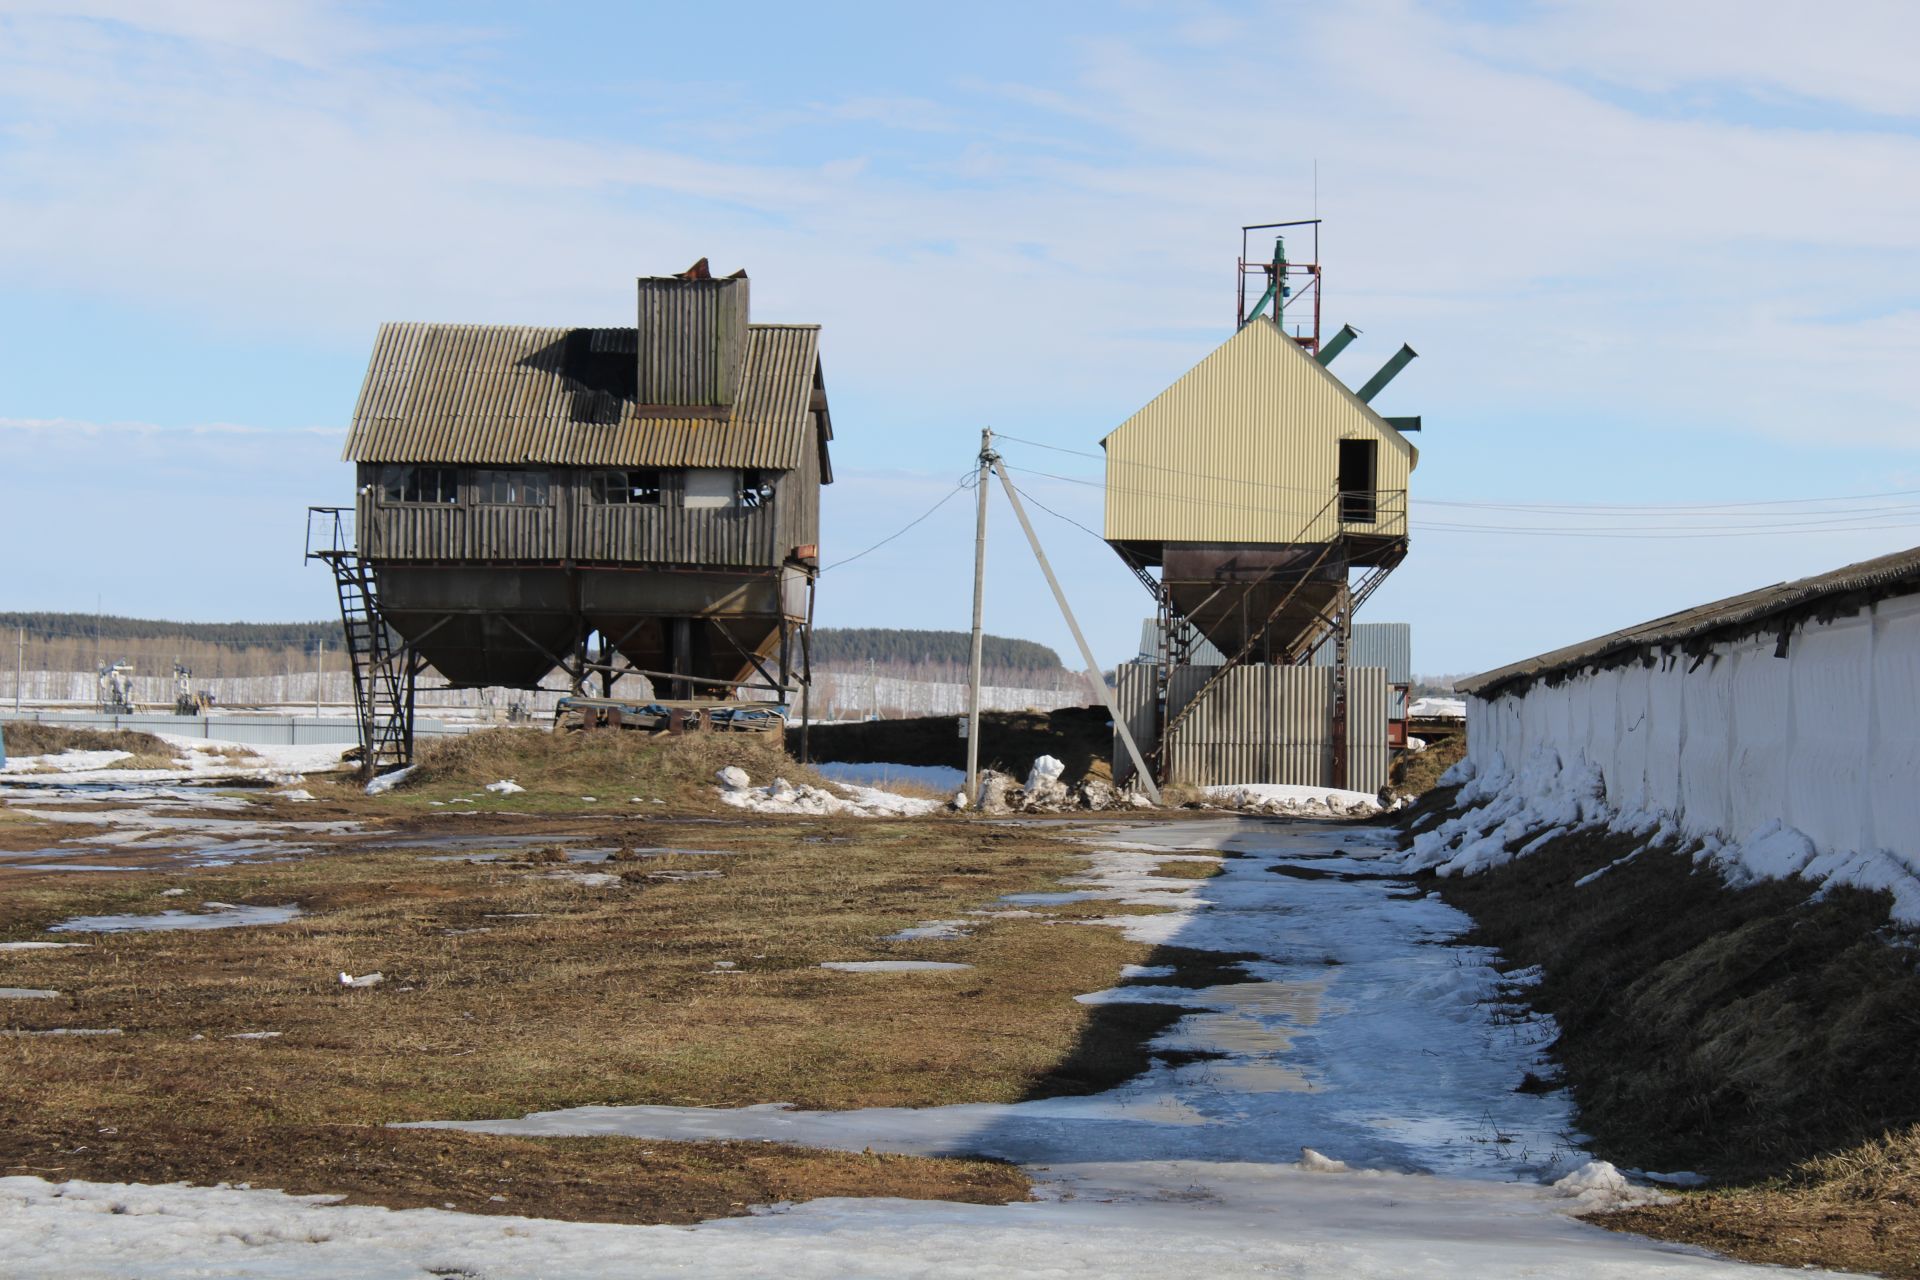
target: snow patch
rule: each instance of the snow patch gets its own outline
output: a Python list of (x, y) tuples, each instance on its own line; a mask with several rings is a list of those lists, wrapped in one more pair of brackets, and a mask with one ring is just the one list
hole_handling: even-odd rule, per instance
[(412, 765), (377, 776), (370, 780), (364, 788), (366, 795), (380, 795), (391, 791), (412, 776), (417, 767)]
[(1291, 784), (1222, 784), (1208, 786), (1202, 789), (1207, 798), (1218, 806), (1249, 812), (1301, 817), (1366, 817), (1380, 812), (1381, 806), (1376, 795), (1356, 791)]
[(1572, 1211), (1582, 1214), (1595, 1213), (1670, 1202), (1672, 1197), (1651, 1189), (1634, 1185), (1609, 1161), (1590, 1161), (1551, 1184), (1552, 1193), (1573, 1202)]

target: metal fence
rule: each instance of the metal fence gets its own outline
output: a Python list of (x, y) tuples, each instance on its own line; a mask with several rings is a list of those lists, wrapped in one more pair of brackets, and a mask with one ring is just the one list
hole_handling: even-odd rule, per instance
[[(1325, 667), (1254, 664), (1233, 669), (1179, 727), (1169, 748), (1168, 773), (1171, 780), (1196, 785), (1272, 783), (1328, 787), (1333, 786), (1333, 670)], [(1348, 670), (1347, 789), (1372, 792), (1387, 784), (1389, 758), (1387, 735), (1388, 683), (1385, 669), (1353, 667)], [(1135, 664), (1121, 668), (1117, 704), (1131, 731), (1150, 743), (1158, 733), (1153, 666)], [(1177, 716), (1218, 669), (1210, 666), (1175, 667), (1169, 677), (1168, 714)], [(1132, 769), (1116, 742), (1114, 768), (1116, 779), (1130, 778)]]
[[(360, 742), (358, 722), (353, 717), (245, 716), (183, 716), (154, 713), (113, 714), (105, 713), (24, 712), (18, 715), (0, 712), (0, 725), (17, 721), (29, 721), (74, 728), (101, 730), (130, 730), (246, 745), (353, 745)], [(476, 726), (451, 724), (422, 718), (415, 721), (416, 734), (428, 736), (459, 733)]]

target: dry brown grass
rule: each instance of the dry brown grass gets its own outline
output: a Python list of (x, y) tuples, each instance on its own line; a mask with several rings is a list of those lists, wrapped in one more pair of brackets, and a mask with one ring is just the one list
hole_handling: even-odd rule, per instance
[(91, 730), (31, 721), (9, 721), (0, 726), (0, 737), (9, 756), (38, 756), (73, 751), (123, 751), (141, 755), (162, 755), (171, 760), (178, 751), (156, 735), (132, 730)]
[[(744, 768), (758, 785), (782, 776), (796, 784), (827, 785), (815, 772), (786, 756), (777, 739), (767, 735), (714, 733), (655, 736), (628, 730), (557, 734), (534, 729), (501, 728), (428, 740), (419, 748), (416, 771), (397, 788), (376, 800), (383, 810), (421, 809), (433, 802), (468, 797), (491, 812), (594, 812), (594, 806), (632, 808), (636, 798), (643, 803), (660, 800), (670, 812), (721, 812), (715, 774), (729, 764)], [(483, 791), (486, 785), (502, 779), (516, 782), (526, 791), (503, 796)], [(358, 786), (345, 779), (333, 784), (338, 791), (357, 796)]]
[[(876, 823), (808, 820), (717, 825), (603, 824), (592, 842), (720, 850), (622, 862), (619, 886), (586, 887), (549, 862), (431, 862), (416, 852), (344, 852), (298, 862), (194, 872), (188, 901), (300, 903), (309, 914), (285, 927), (96, 936), (87, 950), (0, 953), (6, 984), (56, 988), (59, 1001), (8, 1002), (0, 1017), (10, 1027), (120, 1026), (121, 1037), (0, 1038), (0, 1169), (70, 1177), (236, 1179), (300, 1190), (344, 1190), (375, 1204), (446, 1203), (487, 1211), (670, 1222), (734, 1211), (749, 1200), (847, 1192), (1007, 1199), (1023, 1194), (1024, 1180), (989, 1166), (860, 1165), (859, 1158), (676, 1150), (663, 1156), (657, 1179), (639, 1153), (673, 1143), (523, 1144), (512, 1154), (467, 1136), (381, 1128), (390, 1121), (501, 1116), (590, 1103), (729, 1105), (780, 1100), (813, 1107), (920, 1106), (1087, 1090), (1139, 1068), (1139, 1036), (1071, 998), (1111, 983), (1119, 964), (1148, 961), (1148, 949), (1104, 929), (1050, 927), (1044, 920), (989, 919), (962, 941), (881, 942), (885, 935), (928, 918), (951, 918), (1006, 893), (1049, 889), (1085, 861), (1040, 834), (952, 822)], [(0, 902), (0, 936), (26, 938), (68, 914), (179, 907), (151, 876), (46, 876), (17, 883)], [(958, 958), (974, 970), (856, 976), (819, 969), (823, 959)], [(708, 1193), (676, 1188), (675, 1162), (713, 1166)], [(381, 970), (387, 982), (369, 990), (343, 990), (336, 975)], [(665, 880), (659, 872), (714, 871), (721, 877)], [(227, 1038), (264, 1029), (282, 1033), (269, 1041)], [(581, 1185), (633, 1189), (590, 1198)]]
[(1920, 1275), (1920, 1125), (1888, 1133), (1853, 1148), (1806, 1161), (1785, 1178), (1756, 1187), (1688, 1194), (1672, 1204), (1595, 1217), (1597, 1224), (1704, 1247), (1745, 1260), (1777, 1265), (1839, 1267), (1913, 1280)]
[(1220, 875), (1224, 869), (1221, 861), (1194, 859), (1163, 861), (1157, 864), (1153, 872), (1154, 876), (1204, 879)]
[(1389, 789), (1393, 796), (1419, 798), (1432, 790), (1442, 775), (1466, 754), (1467, 740), (1463, 732), (1430, 744), (1424, 751), (1404, 754), (1396, 760)]

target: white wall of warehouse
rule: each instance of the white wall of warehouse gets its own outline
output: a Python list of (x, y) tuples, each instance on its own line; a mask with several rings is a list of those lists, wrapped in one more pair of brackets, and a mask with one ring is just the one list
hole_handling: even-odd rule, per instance
[(1806, 835), (1821, 853), (1883, 851), (1920, 874), (1920, 597), (1902, 597), (1829, 623), (1811, 622), (1793, 630), (1785, 657), (1775, 657), (1776, 634), (1714, 645), (1704, 662), (1673, 652), (1662, 653), (1655, 663), (1582, 673), (1558, 685), (1539, 683), (1517, 694), (1468, 700), (1469, 756), (1482, 773), (1501, 764), (1511, 769), (1549, 749), (1569, 765), (1581, 758), (1598, 768), (1612, 809), (1664, 814), (1687, 834), (1740, 842), (1776, 819)]

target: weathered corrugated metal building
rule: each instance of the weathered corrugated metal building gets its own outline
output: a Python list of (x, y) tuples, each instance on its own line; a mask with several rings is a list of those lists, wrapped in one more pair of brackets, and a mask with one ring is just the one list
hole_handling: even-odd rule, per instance
[[(1199, 759), (1179, 746), (1182, 734), (1231, 735), (1232, 728), (1291, 720), (1273, 707), (1208, 706), (1214, 699), (1306, 697), (1288, 681), (1231, 675), (1248, 664), (1285, 667), (1311, 663), (1326, 648), (1330, 686), (1326, 750), (1259, 760), (1324, 760), (1324, 768), (1272, 763), (1254, 775), (1222, 776), (1210, 765), (1183, 778), (1193, 782), (1287, 782), (1346, 787), (1374, 774), (1373, 765), (1353, 766), (1349, 746), (1386, 738), (1387, 694), (1377, 700), (1381, 726), (1356, 721), (1376, 708), (1351, 693), (1353, 613), (1408, 552), (1407, 488), (1419, 454), (1407, 437), (1420, 420), (1382, 417), (1369, 403), (1415, 355), (1405, 346), (1356, 392), (1327, 367), (1357, 333), (1350, 326), (1322, 347), (1319, 332), (1319, 264), (1289, 262), (1279, 242), (1270, 261), (1249, 261), (1243, 243), (1242, 277), (1264, 278), (1268, 290), (1226, 341), (1106, 437), (1105, 538), (1157, 597), (1160, 664), (1153, 694), (1156, 768), (1168, 781), (1181, 776), (1174, 761)], [(1284, 305), (1297, 279), (1313, 297), (1312, 328), (1287, 332)], [(1210, 672), (1187, 696), (1178, 694), (1186, 667)], [(1199, 667), (1191, 650), (1199, 637), (1221, 656)]]
[(380, 332), (344, 452), (358, 472), (354, 544), (327, 549), (341, 579), (343, 613), (371, 663), (431, 664), (451, 685), (531, 688), (558, 666), (576, 686), (637, 671), (678, 697), (723, 696), (752, 683), (783, 697), (804, 685), (806, 631), (818, 569), (820, 487), (831, 482), (831, 425), (815, 326), (751, 324), (747, 277), (712, 278), (703, 261), (683, 276), (640, 279), (636, 327), (621, 329), (389, 323)]

